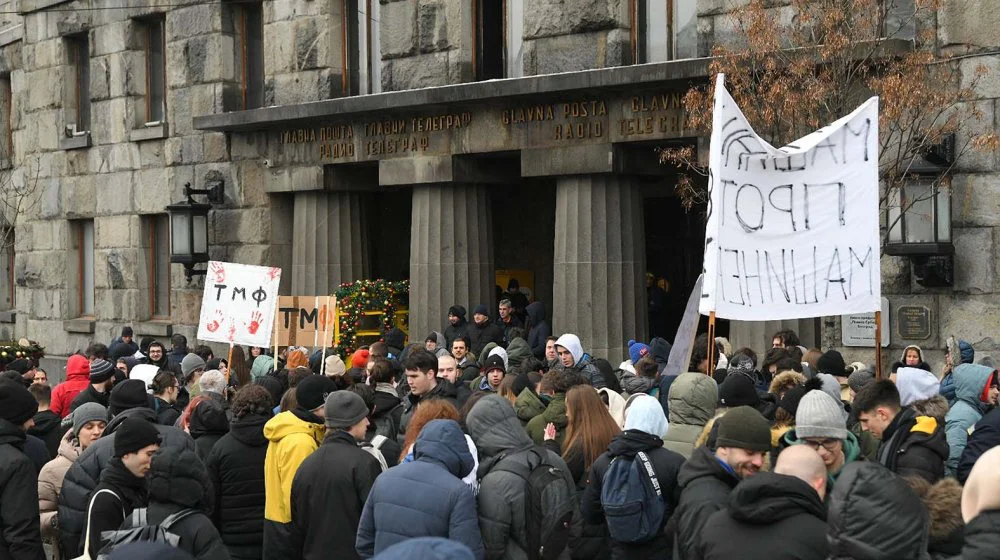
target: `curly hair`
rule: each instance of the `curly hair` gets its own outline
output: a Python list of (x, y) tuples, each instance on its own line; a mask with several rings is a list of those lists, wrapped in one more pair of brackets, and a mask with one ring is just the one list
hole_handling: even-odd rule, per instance
[(251, 384), (245, 386), (238, 390), (231, 404), (231, 409), (235, 418), (239, 419), (251, 414), (257, 414), (270, 416), (272, 410), (277, 403), (272, 403), (272, 397), (269, 391), (260, 385)]

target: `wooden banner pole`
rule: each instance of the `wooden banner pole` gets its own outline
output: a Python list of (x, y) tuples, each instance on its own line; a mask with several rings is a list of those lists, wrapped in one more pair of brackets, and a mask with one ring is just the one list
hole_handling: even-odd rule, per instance
[[(314, 332), (314, 337), (313, 352), (316, 348), (318, 346), (320, 330), (319, 328), (318, 319), (317, 322), (316, 329)], [(319, 296), (315, 296), (314, 306), (318, 311), (320, 307), (320, 301)], [(318, 318), (318, 312), (317, 314), (317, 320)]]
[(322, 315), (324, 324), (323, 325), (323, 344), (321, 362), (321, 375), (325, 375), (325, 367), (326, 351), (329, 344), (329, 315), (331, 311), (330, 304), (330, 298), (329, 294), (326, 298), (326, 306), (324, 312)]
[(882, 328), (881, 315), (881, 311), (875, 311), (875, 358), (876, 362), (875, 369), (875, 380), (882, 380), (882, 355), (881, 334)]
[(227, 371), (225, 377), (228, 385), (230, 375), (230, 371), (232, 360), (233, 349), (234, 347), (233, 343), (230, 343), (229, 348), (227, 360)]
[(279, 320), (279, 314), (278, 312), (279, 308), (277, 300), (275, 303), (275, 320), (273, 336), (274, 351), (273, 356), (273, 373), (277, 373), (278, 357), (278, 342)]
[(715, 334), (716, 318), (715, 311), (711, 311), (709, 315), (708, 330), (708, 365), (706, 374), (711, 377), (714, 375), (715, 361), (716, 352), (715, 347)]

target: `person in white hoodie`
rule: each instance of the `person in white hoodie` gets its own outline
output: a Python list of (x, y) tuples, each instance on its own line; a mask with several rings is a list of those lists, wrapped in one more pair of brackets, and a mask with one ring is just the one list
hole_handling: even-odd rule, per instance
[(578, 336), (574, 334), (563, 334), (557, 340), (555, 344), (557, 355), (562, 368), (574, 371), (580, 375), (597, 389), (604, 388), (607, 384), (602, 374), (594, 364), (592, 358), (584, 352), (582, 345)]

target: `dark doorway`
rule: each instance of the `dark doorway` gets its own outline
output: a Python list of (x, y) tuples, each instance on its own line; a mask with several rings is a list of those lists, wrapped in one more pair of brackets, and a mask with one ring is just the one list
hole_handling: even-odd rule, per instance
[[(658, 294), (664, 301), (662, 314), (650, 313), (650, 339), (655, 334), (673, 342), (689, 296), (703, 267), (705, 224), (705, 205), (698, 205), (687, 211), (676, 196), (663, 196), (664, 187), (660, 185), (655, 191), (647, 193), (644, 201), (647, 271), (654, 275), (657, 283), (663, 284), (665, 294)], [(728, 321), (717, 321), (716, 336), (728, 336)], [(699, 332), (707, 332), (707, 318), (702, 316)]]
[(505, 77), (505, 0), (475, 0), (476, 33), (475, 50), (475, 80), (485, 80), (501, 78)]
[[(543, 178), (522, 178), (520, 184), (489, 186), (493, 225), (494, 264), (497, 271), (531, 271), (534, 283), (530, 288), (532, 301), (537, 300), (545, 304), (547, 317), (551, 320), (554, 270), (554, 236), (556, 193), (554, 180)], [(525, 282), (521, 281), (521, 288), (527, 288)], [(500, 289), (508, 288), (505, 283)]]
[(365, 194), (367, 232), (372, 278), (396, 281), (409, 279), (412, 190), (408, 188), (395, 189), (387, 188), (379, 192)]

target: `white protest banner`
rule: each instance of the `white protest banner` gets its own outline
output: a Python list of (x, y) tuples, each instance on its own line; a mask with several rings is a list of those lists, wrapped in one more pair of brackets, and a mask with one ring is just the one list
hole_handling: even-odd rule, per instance
[(281, 272), (280, 268), (247, 265), (214, 261), (209, 261), (205, 283), (197, 337), (200, 340), (263, 347), (270, 347), (270, 339), (275, 320), (275, 313)]
[(721, 73), (716, 80), (709, 171), (709, 205), (706, 232), (704, 270), (705, 278), (699, 312), (706, 315), (714, 310), (719, 318), (754, 321), (803, 318), (860, 313), (881, 310), (878, 160), (878, 98), (872, 97), (851, 114), (778, 150), (756, 134), (726, 88)]

